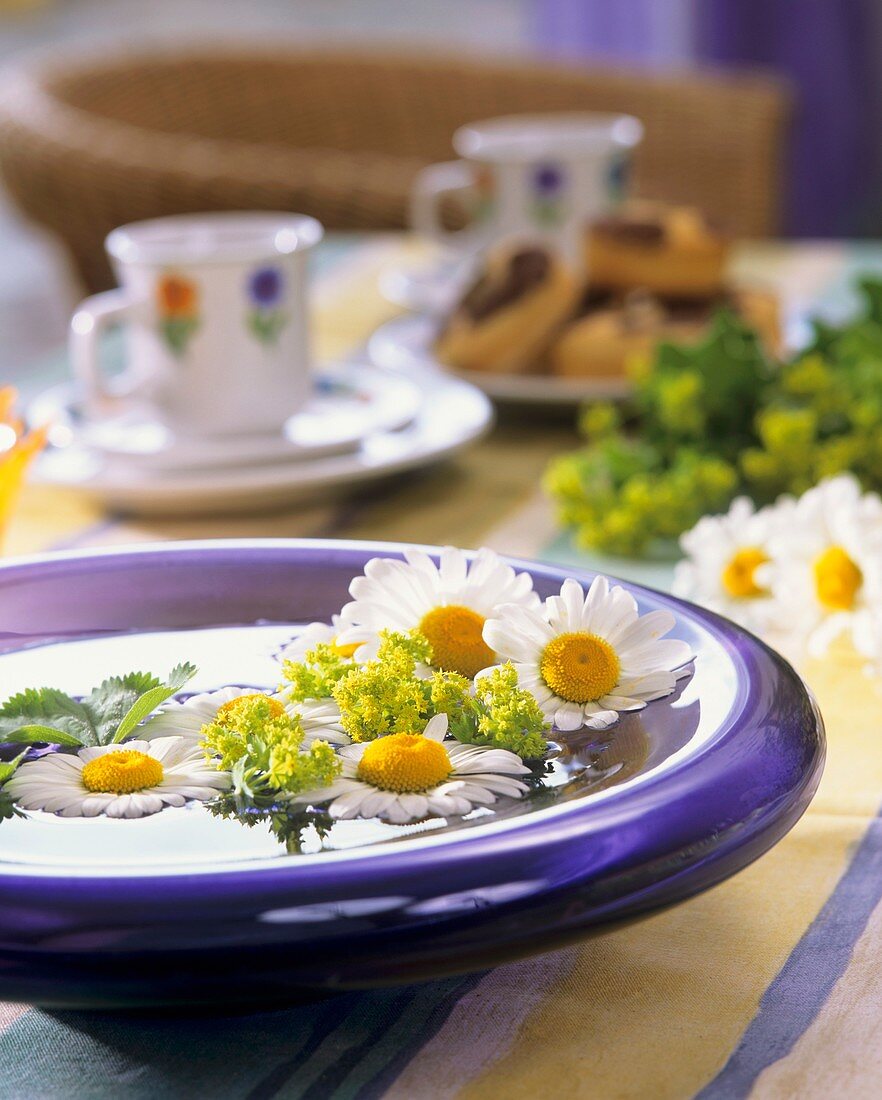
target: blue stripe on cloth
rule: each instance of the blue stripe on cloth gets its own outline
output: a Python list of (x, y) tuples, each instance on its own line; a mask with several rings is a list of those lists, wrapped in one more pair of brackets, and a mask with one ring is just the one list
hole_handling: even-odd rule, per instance
[(855, 945), (863, 932), (872, 913), (882, 899), (882, 814), (881, 810), (864, 835), (847, 869), (823, 907), (763, 996), (757, 1014), (745, 1032), (739, 1045), (719, 1074), (697, 1094), (695, 1100), (738, 1100), (748, 1096), (762, 1071), (788, 1054), (819, 1014), (835, 984), (846, 970)]
[(32, 1008), (0, 1034), (1, 1100), (66, 1100), (73, 1095), (79, 1100), (154, 1100), (159, 1094), (166, 1100), (211, 1096), (213, 1100), (315, 1100), (369, 1100), (380, 1095), (414, 1055), (440, 1029), (459, 999), (473, 988), (482, 975), (473, 975), (424, 985), (349, 994), (285, 1010), (236, 1016), (198, 1015), (189, 1019), (179, 1011), (150, 1013), (66, 1012), (48, 1013)]

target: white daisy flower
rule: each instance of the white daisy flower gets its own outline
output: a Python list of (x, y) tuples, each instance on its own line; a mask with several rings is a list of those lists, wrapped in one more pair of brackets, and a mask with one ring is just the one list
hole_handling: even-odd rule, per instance
[(433, 666), (473, 678), (478, 671), (497, 662), (497, 656), (481, 635), (485, 622), (504, 603), (535, 609), (540, 602), (528, 573), (518, 573), (487, 548), (479, 550), (470, 564), (463, 551), (448, 546), (441, 551), (439, 566), (424, 552), (413, 549), (404, 552), (405, 561), (377, 557), (366, 564), (363, 576), (355, 578), (349, 588), (354, 600), (343, 607), (342, 616), (353, 624), (339, 634), (339, 644), (364, 643), (362, 660), (376, 655), (381, 629), (406, 632), (417, 628), (429, 641), (433, 654)]
[(41, 810), (67, 817), (94, 817), (102, 814), (115, 818), (137, 818), (153, 814), (167, 806), (182, 806), (188, 800), (208, 801), (230, 785), (229, 775), (207, 763), (200, 749), (182, 737), (164, 737), (151, 741), (135, 740), (116, 745), (84, 748), (75, 754), (53, 753), (21, 765), (5, 787), (17, 805), (26, 810)]
[(853, 629), (862, 617), (882, 609), (882, 500), (874, 493), (862, 493), (858, 480), (849, 474), (825, 480), (798, 499), (786, 523), (770, 543), (772, 561), (764, 571), (777, 605), (775, 626), (783, 635), (789, 634), (808, 644), (810, 651), (820, 655), (837, 636)]
[[(204, 726), (213, 722), (228, 705), (240, 699), (265, 694), (238, 687), (225, 687), (215, 691), (194, 695), (183, 701), (175, 700), (168, 703), (137, 732), (146, 739), (169, 736), (180, 736), (198, 743)], [(308, 745), (318, 738), (336, 745), (350, 744), (350, 739), (342, 728), (339, 710), (333, 700), (310, 700), (303, 703), (292, 703), (285, 700), (282, 694), (266, 694), (267, 698), (277, 706), (279, 715), (284, 711), (300, 718), (304, 731), (304, 744)]]
[(858, 653), (868, 658), (868, 662), (864, 670), (868, 676), (882, 676), (882, 608), (872, 611), (866, 611), (857, 615), (852, 627), (853, 643)]
[(221, 708), (226, 704), (251, 693), (246, 689), (230, 686), (211, 692), (195, 694), (184, 700), (173, 699), (163, 705), (157, 714), (148, 720), (138, 731), (139, 735), (147, 739), (170, 736), (180, 736), (195, 741), (199, 740), (203, 726), (213, 722)]
[(352, 745), (341, 750), (342, 774), (328, 787), (297, 796), (297, 801), (314, 804), (330, 802), (328, 809), (331, 816), (338, 819), (377, 818), (396, 824), (403, 824), (430, 816), (451, 817), (465, 815), (476, 806), (491, 806), (499, 796), (521, 798), (528, 788), (518, 777), (530, 773), (521, 758), (510, 751), (443, 742), (448, 726), (447, 716), (441, 713), (430, 720), (421, 734), (391, 734), (367, 743)]
[(744, 496), (734, 500), (727, 514), (703, 517), (697, 525), (681, 537), (680, 545), (687, 558), (676, 566), (673, 590), (675, 594), (707, 607), (754, 630), (762, 631), (774, 614), (775, 604), (766, 580), (772, 555), (771, 544), (776, 536), (784, 530), (795, 503), (791, 498), (782, 498), (775, 506), (756, 510), (752, 501)]
[(321, 700), (308, 700), (301, 702), (285, 702), (285, 709), (290, 716), (299, 716), (304, 732), (303, 746), (308, 747), (314, 740), (322, 740), (332, 745), (338, 746), (349, 745), (352, 740), (342, 727), (340, 710), (332, 698)]
[(361, 660), (359, 643), (339, 644), (338, 637), (350, 624), (345, 621), (342, 616), (334, 614), (330, 623), (314, 622), (308, 625), (279, 652), (278, 657), (280, 661), (302, 662), (310, 651), (320, 644), (329, 645), (337, 651), (341, 657)]
[(578, 582), (570, 578), (563, 583), (559, 596), (548, 597), (541, 611), (511, 605), (501, 608), (497, 617), (489, 619), (484, 629), (485, 641), (502, 657), (514, 663), (520, 686), (533, 694), (545, 715), (559, 731), (574, 731), (584, 726), (602, 730), (616, 722), (618, 712), (642, 709), (647, 702), (673, 693), (677, 679), (688, 673), (684, 667), (693, 657), (686, 642), (663, 638), (676, 624), (672, 612), (658, 609), (640, 617), (635, 599), (621, 586), (611, 587), (605, 577), (597, 576), (586, 595)]

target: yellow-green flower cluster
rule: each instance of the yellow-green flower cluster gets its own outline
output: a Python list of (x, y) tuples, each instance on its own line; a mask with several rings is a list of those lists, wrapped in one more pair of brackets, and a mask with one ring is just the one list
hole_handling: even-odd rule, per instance
[[(412, 733), (423, 728), (435, 714), (447, 714), (451, 734), (464, 743), (508, 749), (525, 758), (539, 758), (546, 752), (548, 727), (532, 694), (518, 688), (516, 671), (510, 665), (489, 674), (475, 683), (460, 675), (443, 671), (425, 672), (432, 651), (427, 640), (416, 631), (406, 634), (383, 631), (377, 658), (362, 665), (352, 664), (334, 683), (330, 692), (340, 711), (342, 727), (354, 742), (365, 742), (394, 733)], [(299, 684), (304, 682), (296, 666), (290, 662), (285, 666), (285, 676)], [(315, 653), (309, 653), (305, 663), (315, 663)]]
[(429, 644), (422, 636), (383, 632), (377, 659), (362, 665), (354, 665), (335, 685), (331, 693), (341, 712), (341, 725), (354, 742), (364, 742), (392, 733), (410, 733), (423, 727), (429, 716), (429, 692), (427, 682), (416, 675), (417, 663), (426, 661), (430, 655)]
[(290, 795), (328, 785), (341, 771), (340, 759), (325, 741), (314, 741), (305, 751), (302, 746), (304, 732), (299, 718), (278, 710), (271, 700), (261, 695), (245, 696), (202, 728), (202, 746), (208, 759), (215, 762), (219, 769), (231, 771), (234, 793), (247, 798), (272, 791)]
[(724, 511), (735, 496), (745, 492), (762, 505), (785, 493), (800, 494), (824, 478), (849, 470), (857, 475), (866, 489), (882, 489), (882, 281), (863, 281), (865, 312), (839, 328), (816, 322), (813, 346), (786, 362), (770, 362), (755, 334), (733, 315), (720, 314), (705, 341), (689, 348), (660, 344), (650, 368), (634, 378), (634, 397), (621, 414), (611, 406), (594, 406), (583, 414), (580, 425), (587, 445), (554, 461), (546, 472), (545, 489), (556, 502), (561, 523), (573, 529), (578, 544), (615, 553), (644, 554), (654, 541), (674, 539), (706, 513)]
[(283, 663), (283, 676), (286, 682), (285, 693), (287, 698), (295, 702), (302, 702), (308, 699), (318, 699), (330, 697), (337, 682), (345, 676), (353, 666), (352, 659), (341, 655), (332, 645), (318, 644), (313, 650), (307, 653), (304, 661), (298, 663), (286, 659)]
[(479, 678), (475, 684), (475, 695), (471, 701), (471, 711), (457, 734), (459, 740), (467, 743), (512, 750), (525, 759), (539, 758), (546, 753), (548, 725), (537, 702), (532, 694), (518, 687), (517, 670), (509, 663)]

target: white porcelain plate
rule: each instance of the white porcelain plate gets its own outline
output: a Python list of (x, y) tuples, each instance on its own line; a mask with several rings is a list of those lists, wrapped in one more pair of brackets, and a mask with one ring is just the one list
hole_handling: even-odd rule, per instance
[[(543, 374), (503, 374), (488, 372), (458, 371), (455, 376), (472, 384), (496, 401), (512, 404), (575, 405), (588, 400), (622, 399), (630, 393), (630, 384), (622, 379), (566, 378)], [(429, 316), (407, 315), (388, 322), (375, 331), (368, 344), (369, 357), (379, 366), (409, 375), (428, 368), (446, 369), (435, 357), (432, 348), (438, 321)]]
[(75, 434), (87, 447), (105, 453), (117, 465), (133, 466), (148, 474), (204, 471), (223, 466), (253, 465), (312, 459), (355, 451), (369, 434), (403, 428), (414, 419), (421, 401), (419, 388), (405, 377), (397, 383), (389, 373), (369, 367), (357, 371), (339, 367), (316, 374), (311, 397), (303, 409), (291, 416), (278, 433), (202, 436), (179, 433), (158, 419), (151, 407), (123, 398), (115, 399), (119, 407), (108, 416), (91, 419), (83, 409), (76, 384), (63, 384), (40, 395), (29, 406), (30, 422), (50, 424), (50, 441), (59, 447), (67, 444)]
[[(49, 447), (36, 466), (36, 478), (44, 483), (79, 490), (115, 510), (140, 514), (204, 514), (245, 513), (350, 492), (362, 483), (432, 464), (467, 446), (486, 432), (492, 423), (492, 409), (485, 396), (472, 386), (436, 370), (415, 371), (408, 379), (419, 395), (419, 404), (403, 427), (371, 432), (354, 451), (315, 458), (254, 464), (220, 465), (204, 470), (158, 470), (123, 461), (93, 446), (80, 428), (84, 418), (76, 390), (71, 386), (55, 387), (36, 402), (43, 420), (48, 415), (56, 422), (55, 445)], [(393, 391), (399, 381), (381, 370), (361, 363), (338, 369), (356, 387), (372, 375), (376, 386), (383, 375)], [(34, 405), (27, 412), (34, 419)]]

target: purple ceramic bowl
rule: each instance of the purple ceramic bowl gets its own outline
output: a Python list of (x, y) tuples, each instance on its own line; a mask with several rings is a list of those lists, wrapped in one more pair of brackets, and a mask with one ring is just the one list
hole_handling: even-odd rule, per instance
[[(223, 849), (190, 862), (144, 865), (139, 852), (110, 868), (4, 854), (0, 823), (0, 999), (75, 1006), (288, 999), (444, 976), (551, 949), (679, 902), (741, 869), (778, 841), (804, 812), (818, 784), (824, 757), (823, 724), (810, 695), (790, 665), (756, 638), (713, 614), (639, 586), (627, 585), (644, 611), (670, 607), (696, 656), (694, 676), (673, 700), (659, 700), (610, 731), (606, 748), (618, 761), (604, 783), (574, 783), (555, 802), (459, 827), (353, 849), (229, 862)], [(0, 565), (0, 696), (4, 696), (4, 673), (36, 646), (82, 645), (84, 638), (135, 646), (155, 632), (325, 620), (346, 601), (349, 581), (371, 556), (400, 554), (398, 545), (275, 540), (176, 544), (53, 555)], [(557, 591), (567, 572), (550, 566), (515, 562), (530, 572), (542, 597)]]

